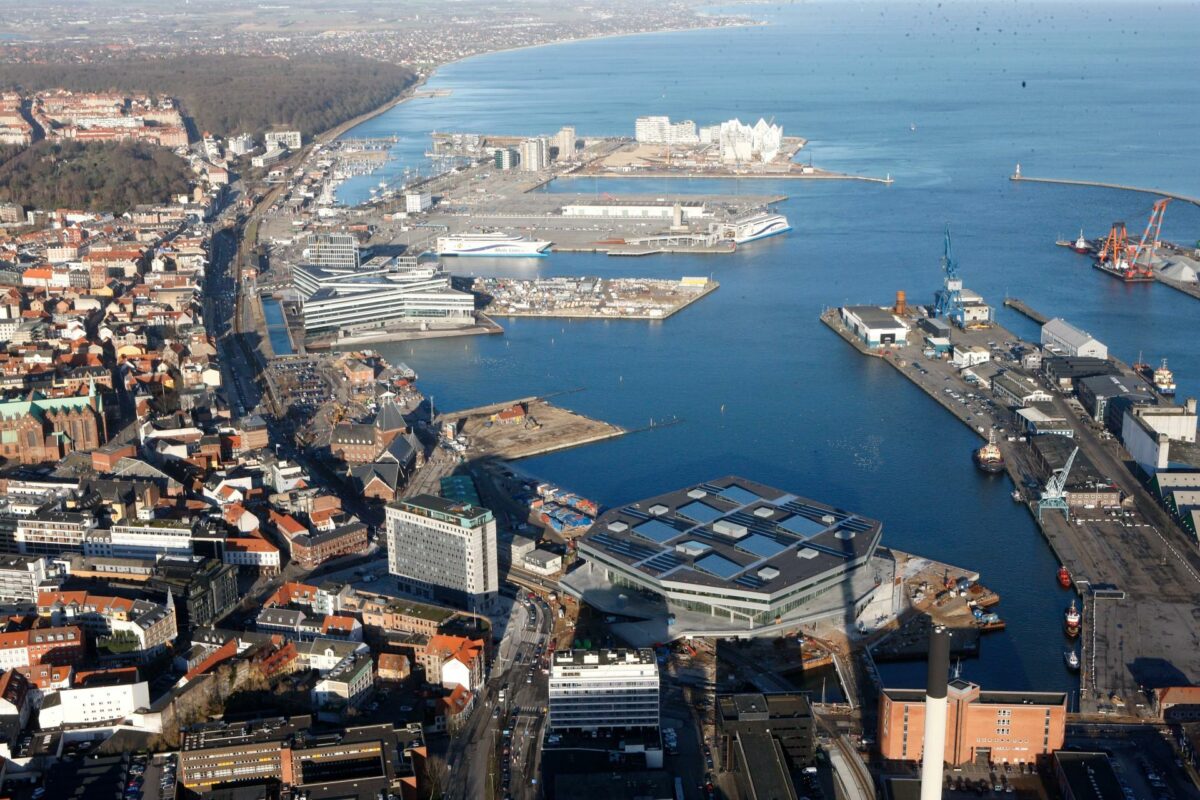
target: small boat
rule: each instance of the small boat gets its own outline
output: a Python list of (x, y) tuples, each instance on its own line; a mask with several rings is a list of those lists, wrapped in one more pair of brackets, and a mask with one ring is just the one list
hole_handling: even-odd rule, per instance
[(980, 470), (993, 474), (1003, 472), (1005, 468), (1004, 458), (995, 440), (995, 434), (994, 430), (990, 433), (988, 443), (975, 451), (975, 462)]
[(1073, 244), (1072, 248), (1076, 253), (1083, 254), (1087, 254), (1091, 252), (1092, 248), (1090, 244), (1085, 237), (1082, 228), (1078, 237)]
[(1080, 660), (1078, 655), (1075, 650), (1071, 649), (1064, 652), (1065, 663), (1070, 670), (1075, 671), (1080, 668)]
[(1022, 502), (1022, 498), (1021, 493), (1019, 489), (1014, 489), (1011, 495), (1014, 502)]
[(1081, 622), (1081, 616), (1075, 605), (1073, 599), (1065, 614), (1065, 632), (1069, 637), (1074, 638), (1078, 636), (1080, 632)]
[(1059, 584), (1064, 588), (1070, 588), (1072, 583), (1070, 572), (1064, 565), (1059, 568), (1057, 575)]

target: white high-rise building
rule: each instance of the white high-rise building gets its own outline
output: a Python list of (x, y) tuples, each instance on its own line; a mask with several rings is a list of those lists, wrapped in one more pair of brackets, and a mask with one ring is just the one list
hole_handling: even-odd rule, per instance
[(415, 191), (405, 193), (406, 213), (420, 213), (429, 209), (432, 204), (432, 197), (430, 191)]
[(592, 650), (578, 650), (555, 651), (549, 681), (549, 727), (554, 731), (569, 730), (594, 731), (606, 729), (657, 729), (660, 721), (660, 682), (658, 666), (653, 650), (647, 649)]
[(386, 530), (389, 572), (399, 577), (401, 586), (410, 593), (476, 610), (490, 607), (498, 590), (496, 523), (490, 510), (425, 494), (398, 501), (386, 507)]
[(564, 126), (554, 137), (552, 144), (557, 150), (557, 159), (560, 161), (570, 161), (574, 160), (577, 139), (575, 128), (571, 126)]
[(520, 166), (523, 171), (540, 171), (546, 169), (549, 165), (549, 144), (547, 139), (538, 137), (525, 140), (521, 143), (519, 152)]
[(679, 145), (693, 145), (698, 144), (700, 140), (697, 131), (697, 127), (694, 121), (688, 120), (672, 123), (669, 117), (663, 116), (638, 117), (635, 122), (635, 138), (639, 143), (652, 144)]

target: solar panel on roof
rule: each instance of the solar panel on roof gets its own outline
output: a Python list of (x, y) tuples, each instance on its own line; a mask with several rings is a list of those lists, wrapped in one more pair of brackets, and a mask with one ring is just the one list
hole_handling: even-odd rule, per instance
[(644, 538), (657, 543), (662, 544), (673, 538), (678, 536), (682, 533), (672, 526), (659, 520), (651, 520), (640, 524), (633, 528), (633, 532)]
[(798, 515), (794, 515), (777, 523), (779, 527), (791, 533), (804, 537), (808, 537), (816, 534), (826, 529), (827, 526), (823, 523), (815, 521), (804, 516)]
[(787, 545), (782, 544), (772, 538), (759, 534), (753, 534), (737, 542), (736, 548), (764, 558), (770, 558), (787, 549)]
[(719, 491), (719, 496), (736, 503), (739, 505), (745, 505), (762, 500), (759, 496), (748, 490), (736, 485), (732, 485)]
[(676, 513), (698, 523), (708, 523), (713, 521), (722, 516), (722, 512), (701, 502), (692, 502), (676, 509)]
[(741, 572), (743, 568), (736, 563), (717, 554), (713, 553), (695, 561), (695, 567), (699, 569), (724, 579), (729, 579)]

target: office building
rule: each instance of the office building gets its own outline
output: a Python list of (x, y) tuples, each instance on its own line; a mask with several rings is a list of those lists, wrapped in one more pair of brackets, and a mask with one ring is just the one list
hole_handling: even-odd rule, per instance
[(278, 796), (265, 793), (282, 789), (293, 797), (335, 797), (347, 800), (377, 800), (381, 796), (412, 800), (420, 796), (426, 751), (420, 724), (412, 724), (400, 729), (388, 724), (368, 725), (324, 732), (313, 732), (311, 716), (270, 718), (246, 723), (214, 722), (191, 727), (184, 732), (179, 759), (179, 783), (190, 792), (203, 797), (228, 789), (258, 792), (249, 796)]
[(229, 138), (227, 141), (227, 148), (230, 153), (235, 156), (241, 156), (246, 154), (253, 150), (255, 146), (253, 138), (248, 132), (243, 134)]
[(17, 519), (13, 538), (16, 549), (23, 554), (45, 555), (56, 556), (62, 553), (82, 553), (84, 538), (95, 528), (96, 520), (91, 514), (68, 511), (40, 510)]
[(651, 649), (620, 649), (616, 650), (564, 650), (553, 653), (549, 683), (549, 726), (552, 731), (586, 731), (653, 730), (659, 728), (660, 680), (657, 662)]
[(215, 625), (223, 617), (235, 608), (242, 599), (238, 589), (238, 570), (236, 566), (214, 559), (197, 556), (175, 557), (168, 556), (160, 559), (146, 585), (150, 591), (171, 595), (177, 614), (177, 627), (184, 631)]
[(806, 696), (801, 694), (755, 694), (722, 695), (717, 701), (717, 720), (722, 767), (725, 771), (733, 773), (744, 797), (795, 798), (796, 794), (789, 775), (815, 764), (814, 721), (811, 706)]
[(577, 137), (575, 128), (571, 126), (563, 126), (553, 138), (552, 145), (557, 151), (557, 161), (571, 161), (575, 158)]
[(602, 603), (616, 591), (647, 592), (663, 599), (671, 616), (686, 617), (686, 628), (749, 630), (786, 619), (814, 619), (825, 615), (845, 617), (851, 604), (856, 615), (887, 576), (866, 567), (873, 557), (882, 533), (882, 523), (737, 476), (727, 476), (613, 509), (601, 515), (577, 545), (586, 565), (569, 573), (560, 582), (566, 592), (578, 597), (588, 593), (590, 603)]
[(360, 265), (360, 257), (358, 240), (354, 234), (331, 232), (310, 234), (308, 243), (303, 252), (305, 263), (312, 266), (337, 270), (357, 270)]
[[(1063, 692), (1015, 692), (983, 691), (978, 685), (957, 678), (948, 683), (946, 706), (946, 730), (944, 742), (944, 761), (954, 766), (984, 760), (995, 763), (1012, 762), (1032, 763), (1039, 757), (1063, 748), (1068, 696)], [(922, 760), (926, 713), (926, 691), (916, 689), (894, 689), (884, 688), (880, 696), (878, 740), (882, 758), (898, 761)]]
[(427, 598), (440, 600), (475, 610), (490, 606), (498, 589), (496, 524), (491, 511), (471, 505), (454, 503), (439, 497), (425, 494), (396, 502), (385, 508), (389, 572), (399, 577), (406, 590)]
[(519, 151), (520, 157), (520, 166), (522, 170), (536, 172), (546, 169), (549, 165), (549, 145), (547, 139), (538, 137), (525, 140), (521, 143)]
[(293, 284), (299, 294), (306, 334), (342, 332), (347, 335), (402, 328), (450, 328), (469, 327), (475, 324), (475, 299), (472, 294), (451, 288), (449, 275), (433, 263), (405, 269), (382, 268), (355, 272), (298, 265), (293, 268)]
[(130, 524), (118, 524), (106, 529), (95, 529), (88, 532), (83, 543), (83, 554), (89, 556), (128, 558), (155, 558), (161, 555), (192, 555), (193, 525), (188, 521), (163, 519), (158, 520), (135, 521)]
[(432, 205), (432, 194), (428, 191), (414, 191), (405, 193), (406, 213), (420, 213), (429, 209)]

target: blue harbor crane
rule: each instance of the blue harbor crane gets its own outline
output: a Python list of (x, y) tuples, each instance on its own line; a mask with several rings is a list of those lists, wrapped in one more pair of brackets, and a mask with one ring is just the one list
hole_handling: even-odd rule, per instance
[(943, 288), (935, 294), (935, 314), (940, 317), (944, 317), (960, 327), (964, 327), (964, 313), (962, 297), (963, 282), (958, 273), (957, 263), (953, 258), (949, 226), (947, 224), (944, 236), (944, 254), (942, 258), (942, 267), (945, 275)]

